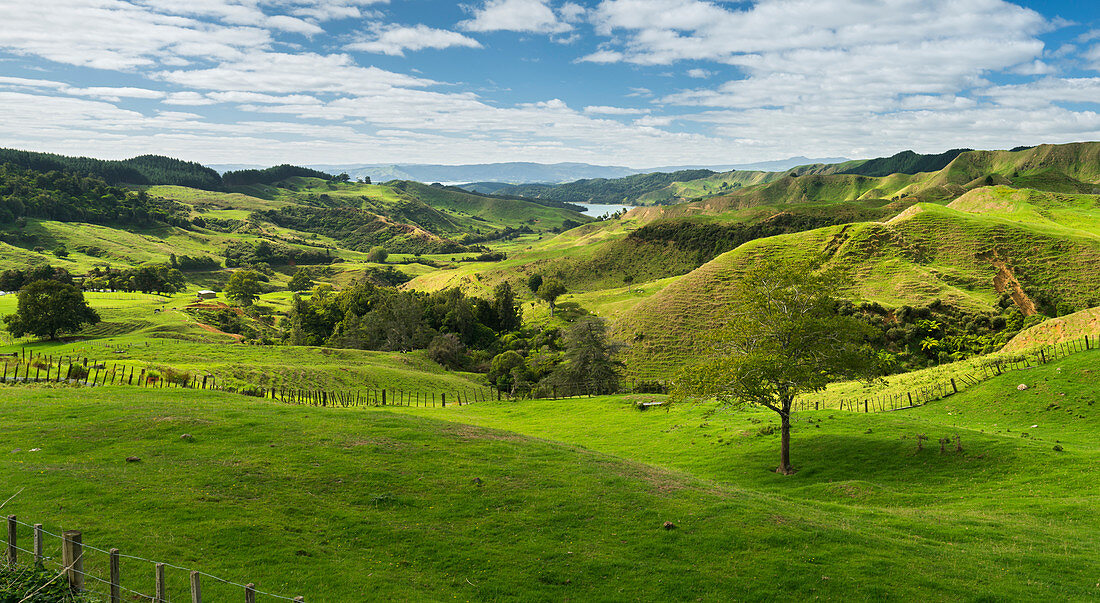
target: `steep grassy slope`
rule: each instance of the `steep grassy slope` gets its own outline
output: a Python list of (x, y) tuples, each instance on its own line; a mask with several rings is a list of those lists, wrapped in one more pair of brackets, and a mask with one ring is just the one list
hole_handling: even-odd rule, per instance
[(848, 270), (855, 280), (855, 289), (847, 293), (857, 299), (876, 301), (888, 306), (919, 305), (937, 299), (959, 307), (989, 308), (1000, 293), (1021, 293), (1025, 302), (1080, 308), (1099, 304), (1100, 276), (1094, 268), (1100, 264), (1100, 238), (1078, 230), (1046, 225), (1034, 225), (1005, 215), (974, 214), (930, 204), (918, 204), (888, 222), (846, 225), (753, 241), (706, 264), (634, 307), (634, 315), (615, 323), (618, 338), (631, 343), (629, 365), (641, 375), (664, 373), (693, 355), (706, 342), (697, 339), (721, 322), (727, 291), (745, 265), (760, 255), (797, 255), (826, 253), (831, 263)]
[[(1093, 388), (1094, 351), (1028, 371), (1029, 391), (1016, 391), (1019, 375), (1006, 375), (937, 404), (906, 412), (865, 415), (835, 411), (798, 413), (794, 424), (793, 453), (799, 472), (789, 478), (772, 473), (778, 444), (770, 411), (712, 412), (712, 405), (677, 405), (666, 411), (638, 412), (629, 397), (482, 404), (444, 409), (331, 409), (291, 407), (202, 392), (131, 389), (0, 388), (0, 482), (20, 492), (3, 510), (31, 523), (81, 528), (86, 543), (198, 569), (285, 595), (303, 594), (310, 601), (388, 599), (545, 600), (849, 598), (1086, 600), (1096, 597), (1100, 565), (1096, 429), (1100, 428)], [(126, 586), (148, 593), (153, 575), (147, 565), (124, 564)], [(962, 451), (927, 444), (917, 452), (916, 436), (959, 437)], [(170, 597), (184, 597), (186, 573), (169, 568)], [(208, 597), (230, 601), (241, 593), (210, 581)], [(99, 577), (105, 569), (105, 558), (89, 552), (85, 568)]]
[(1056, 318), (1049, 319), (1018, 334), (1004, 346), (1003, 351), (1007, 353), (1020, 352), (1037, 347), (1062, 343), (1069, 341), (1075, 341), (1080, 342), (1084, 336), (1092, 336), (1100, 334), (1100, 307), (1094, 307)]

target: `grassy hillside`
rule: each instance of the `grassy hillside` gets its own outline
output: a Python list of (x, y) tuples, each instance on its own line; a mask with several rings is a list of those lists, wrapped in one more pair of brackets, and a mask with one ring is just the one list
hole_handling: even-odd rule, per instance
[(978, 309), (990, 308), (1001, 293), (1016, 293), (1015, 282), (1026, 300), (1058, 312), (1059, 304), (1071, 309), (1099, 305), (1100, 277), (1093, 268), (1100, 264), (1100, 238), (1088, 232), (1051, 223), (1029, 222), (1031, 204), (1022, 210), (976, 214), (931, 204), (918, 204), (886, 223), (870, 222), (824, 228), (808, 232), (751, 241), (688, 274), (634, 307), (634, 312), (616, 323), (615, 330), (621, 340), (631, 342), (629, 365), (643, 375), (665, 372), (693, 355), (704, 342), (698, 338), (713, 328), (726, 309), (725, 293), (746, 264), (762, 254), (779, 255), (829, 254), (831, 263), (851, 273), (856, 287), (847, 293), (857, 299), (877, 302), (889, 307), (924, 304), (936, 299), (953, 306)]
[[(1029, 370), (1027, 392), (1016, 391), (1020, 375), (1005, 375), (939, 403), (904, 412), (867, 415), (832, 411), (798, 413), (793, 432), (795, 476), (773, 474), (777, 445), (774, 414), (766, 411), (714, 412), (711, 405), (677, 405), (666, 411), (638, 412), (631, 397), (483, 404), (443, 409), (329, 409), (292, 407), (201, 391), (0, 387), (1, 481), (16, 495), (4, 508), (25, 522), (83, 530), (85, 543), (201, 570), (276, 593), (321, 601), (381, 598), (494, 600), (573, 599), (888, 598), (940, 600), (1014, 599), (1083, 600), (1095, 597), (1100, 568), (1096, 428), (1092, 373), (1098, 351)], [(149, 593), (152, 568), (126, 559), (122, 572), (127, 587)], [(204, 592), (217, 601), (241, 596), (239, 591), (204, 580)], [(184, 597), (186, 573), (168, 569), (170, 597)], [(103, 575), (106, 559), (92, 552), (84, 565), (94, 575)], [(935, 439), (958, 436), (962, 451), (938, 449)], [(917, 433), (933, 438), (918, 452)]]

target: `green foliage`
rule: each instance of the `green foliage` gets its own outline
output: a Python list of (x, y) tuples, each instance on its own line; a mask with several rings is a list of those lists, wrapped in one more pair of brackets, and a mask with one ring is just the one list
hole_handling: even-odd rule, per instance
[(83, 281), (84, 290), (138, 291), (146, 293), (173, 294), (186, 288), (186, 279), (180, 270), (164, 263), (148, 263), (135, 268), (123, 270), (94, 268)]
[(465, 346), (454, 333), (439, 334), (433, 338), (426, 351), (429, 358), (441, 365), (452, 370), (459, 370), (465, 366), (468, 359)]
[(564, 360), (549, 377), (549, 383), (558, 387), (564, 392), (595, 394), (610, 394), (618, 391), (622, 362), (612, 359), (623, 346), (618, 343), (610, 341), (607, 320), (596, 317), (588, 317), (578, 321), (566, 329), (563, 336), (565, 348)]
[(73, 284), (72, 275), (66, 269), (58, 267), (56, 268), (48, 264), (41, 264), (27, 269), (9, 269), (0, 274), (0, 291), (14, 292), (20, 290), (24, 285), (41, 280), (53, 280), (65, 284)]
[(25, 168), (44, 172), (57, 171), (100, 178), (111, 184), (164, 185), (176, 185), (209, 190), (220, 190), (222, 186), (221, 176), (215, 171), (200, 164), (156, 155), (145, 155), (121, 161), (103, 160), (84, 157), (72, 157), (53, 154), (4, 149), (0, 149), (0, 163), (9, 163)]
[(232, 267), (253, 265), (263, 263), (273, 265), (302, 264), (327, 264), (333, 261), (334, 257), (330, 249), (304, 248), (271, 241), (264, 239), (253, 244), (246, 241), (231, 241), (226, 247), (224, 252), (226, 267)]
[(55, 339), (62, 333), (79, 331), (85, 324), (95, 324), (101, 321), (97, 312), (88, 306), (81, 291), (72, 285), (50, 280), (37, 280), (26, 285), (19, 291), (17, 313), (3, 317), (7, 330), (15, 337), (30, 335)]
[(295, 292), (299, 292), (307, 290), (313, 286), (309, 273), (304, 269), (299, 268), (294, 274), (288, 283), (288, 290)]
[(97, 599), (71, 593), (66, 579), (57, 579), (57, 571), (48, 570), (41, 565), (12, 567), (5, 564), (0, 566), (0, 603), (81, 603), (94, 601)]
[[(128, 227), (153, 225), (159, 222), (186, 227), (190, 226), (187, 208), (175, 202), (151, 197), (143, 192), (134, 192), (111, 185), (97, 177), (59, 171), (39, 172), (3, 162), (0, 166), (0, 223), (27, 217), (70, 222), (87, 222), (97, 224), (122, 224)], [(9, 241), (18, 245), (19, 239)]]
[(235, 270), (225, 286), (225, 292), (226, 296), (243, 306), (250, 306), (262, 291), (259, 282), (259, 276), (255, 271), (249, 270)]
[(549, 304), (552, 317), (554, 314), (555, 304), (558, 297), (559, 297), (567, 292), (565, 285), (559, 280), (555, 278), (550, 278), (542, 282), (539, 286), (536, 295), (541, 299), (545, 301)]
[(533, 273), (528, 277), (527, 281), (527, 285), (529, 289), (532, 293), (537, 293), (537, 292), (543, 283), (543, 276), (538, 273)]
[(935, 172), (944, 168), (959, 155), (973, 149), (954, 149), (938, 154), (921, 155), (908, 150), (900, 152), (892, 156), (867, 160), (854, 167), (838, 172), (845, 174), (856, 174), (875, 177), (882, 177), (897, 173), (906, 174), (916, 174), (922, 172)]
[(283, 164), (260, 170), (250, 169), (226, 172), (222, 176), (222, 180), (225, 185), (230, 186), (240, 185), (271, 184), (293, 177), (301, 177), (316, 178), (326, 180), (336, 180), (335, 176), (316, 170), (287, 164)]
[(367, 260), (371, 262), (384, 263), (389, 254), (385, 248), (381, 246), (375, 246), (370, 249), (367, 256)]
[(672, 394), (678, 398), (716, 398), (727, 405), (756, 404), (780, 414), (783, 434), (779, 472), (786, 474), (794, 472), (789, 460), (790, 417), (794, 400), (798, 395), (823, 390), (828, 383), (844, 378), (868, 377), (877, 372), (876, 356), (866, 343), (872, 330), (852, 317), (839, 315), (833, 295), (845, 285), (842, 276), (833, 271), (821, 270), (819, 262), (786, 260), (774, 257), (762, 259), (749, 268), (737, 285), (729, 301), (731, 318), (727, 325), (713, 333), (715, 344), (708, 357), (679, 371)]
[(518, 303), (510, 284), (506, 281), (499, 284), (494, 288), (491, 308), (496, 320), (495, 330), (499, 332), (509, 332), (517, 330), (521, 325), (522, 317)]
[(760, 222), (727, 224), (703, 223), (686, 220), (665, 221), (648, 224), (630, 233), (629, 238), (652, 243), (670, 242), (680, 249), (696, 252), (699, 265), (723, 253), (754, 239), (814, 229), (844, 222), (844, 218), (828, 216), (782, 212)]

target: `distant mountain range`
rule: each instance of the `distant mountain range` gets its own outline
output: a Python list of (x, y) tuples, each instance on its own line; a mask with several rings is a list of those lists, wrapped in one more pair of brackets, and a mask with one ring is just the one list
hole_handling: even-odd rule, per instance
[[(374, 183), (395, 180), (410, 180), (428, 183), (451, 183), (494, 182), (508, 184), (539, 183), (556, 184), (585, 179), (603, 178), (612, 179), (638, 174), (657, 172), (673, 172), (691, 169), (709, 169), (714, 171), (749, 170), (776, 171), (807, 164), (844, 162), (846, 158), (821, 158), (793, 157), (788, 159), (750, 164), (669, 166), (639, 169), (620, 166), (606, 166), (572, 162), (549, 164), (521, 162), (455, 165), (420, 164), (311, 164), (306, 167), (333, 174), (346, 173), (353, 179), (370, 178)], [(209, 166), (221, 172), (263, 168), (268, 166), (240, 164), (215, 164)]]

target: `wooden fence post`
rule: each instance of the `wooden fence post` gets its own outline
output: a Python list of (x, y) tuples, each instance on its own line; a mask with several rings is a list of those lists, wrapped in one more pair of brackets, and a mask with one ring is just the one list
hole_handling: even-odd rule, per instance
[(119, 549), (113, 548), (109, 550), (110, 582), (110, 603), (121, 603), (120, 570), (120, 562)]
[(446, 406), (446, 396), (445, 392), (443, 393), (441, 393), (441, 398), (442, 402), (441, 406), (444, 407)]
[(199, 572), (192, 570), (190, 573), (191, 597), (192, 603), (201, 603), (201, 588)]
[(43, 540), (43, 529), (42, 524), (34, 524), (33, 530), (33, 543), (34, 559), (36, 564), (42, 562), (44, 557), (43, 552), (44, 545)]
[(958, 393), (958, 389), (954, 378), (951, 378), (951, 384), (953, 389), (956, 394)]
[(165, 577), (165, 565), (162, 563), (155, 563), (155, 594), (154, 603), (167, 603), (167, 599)]
[(84, 586), (84, 578), (82, 552), (82, 532), (75, 530), (68, 530), (63, 533), (62, 542), (62, 562), (66, 572), (69, 588), (77, 592), (82, 591)]
[(16, 515), (9, 515), (7, 525), (8, 546), (7, 547), (7, 560), (9, 565), (13, 567), (17, 564), (17, 553), (18, 551), (16, 542), (17, 536), (17, 520)]
[(245, 603), (255, 603), (255, 588), (253, 583), (248, 583), (245, 587)]

